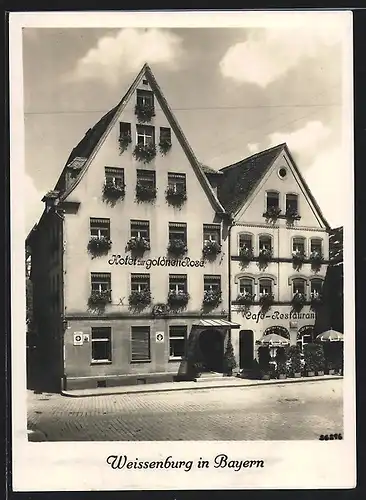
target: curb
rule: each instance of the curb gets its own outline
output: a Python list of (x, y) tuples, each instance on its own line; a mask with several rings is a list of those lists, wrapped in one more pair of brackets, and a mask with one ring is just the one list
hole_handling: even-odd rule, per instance
[(205, 386), (202, 382), (202, 385), (198, 384), (192, 387), (185, 387), (159, 388), (148, 390), (144, 389), (131, 391), (131, 390), (88, 394), (72, 394), (72, 392), (65, 391), (61, 391), (61, 395), (65, 397), (75, 398), (79, 398), (107, 396), (140, 394), (181, 391), (201, 390), (208, 389), (216, 389), (254, 387), (272, 385), (281, 385), (293, 383), (301, 383), (323, 381), (336, 380), (343, 379), (343, 376), (334, 375), (329, 378), (320, 377), (314, 378), (307, 378), (307, 377), (296, 379), (284, 379), (272, 382), (270, 381), (260, 381), (250, 384), (239, 384), (215, 385)]

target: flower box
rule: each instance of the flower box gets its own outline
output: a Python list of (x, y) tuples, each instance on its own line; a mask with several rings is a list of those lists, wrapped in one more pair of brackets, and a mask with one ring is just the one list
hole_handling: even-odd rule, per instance
[(122, 154), (127, 148), (132, 141), (132, 139), (131, 134), (127, 133), (120, 136), (119, 139), (120, 154)]
[(317, 376), (323, 376), (324, 375), (324, 371), (318, 371), (316, 372)]
[(305, 254), (302, 252), (294, 252), (292, 255), (292, 261), (295, 268), (295, 269), (299, 270), (302, 266), (305, 260)]
[(156, 154), (156, 148), (154, 144), (146, 144), (148, 145), (137, 144), (134, 149), (133, 151), (133, 155), (135, 159), (142, 162), (146, 164), (150, 162), (155, 158)]
[(276, 220), (279, 216), (281, 212), (281, 209), (278, 207), (269, 207), (265, 213), (264, 212), (264, 217), (268, 220)]
[(286, 379), (287, 378), (286, 374), (279, 374), (278, 377), (278, 379)]
[(334, 375), (335, 374), (335, 370), (333, 369), (329, 369), (328, 371), (328, 375)]
[(168, 295), (168, 300), (167, 298), (168, 305), (172, 308), (182, 308), (186, 306), (188, 302), (190, 297), (188, 293), (187, 292), (171, 291), (170, 291)]
[(140, 202), (152, 202), (156, 197), (156, 190), (155, 186), (145, 185), (139, 182), (137, 182), (136, 187), (136, 199)]
[(168, 246), (168, 252), (176, 256), (181, 256), (188, 252), (187, 251), (187, 246), (185, 241), (180, 239), (173, 239), (169, 241)]
[(211, 240), (206, 242), (205, 241), (202, 252), (204, 257), (214, 257), (221, 253), (221, 246), (218, 242)]
[(316, 271), (319, 271), (321, 267), (323, 261), (323, 257), (321, 253), (316, 251), (314, 251), (310, 253), (309, 260), (311, 264), (311, 268)]
[(249, 247), (241, 247), (239, 253), (239, 257), (242, 262), (250, 262), (253, 258), (253, 249)]
[(217, 307), (222, 301), (222, 293), (220, 289), (220, 291), (212, 290), (206, 290), (204, 293), (203, 301), (203, 305)]
[(106, 182), (103, 187), (103, 198), (110, 201), (118, 201), (119, 199), (123, 199), (125, 195), (125, 184), (121, 185), (116, 185), (112, 182)]
[(315, 376), (315, 372), (311, 371), (306, 371), (305, 373), (307, 377), (313, 377)]
[(89, 253), (96, 256), (98, 255), (102, 255), (107, 254), (111, 247), (112, 243), (110, 239), (106, 237), (92, 237), (89, 241), (87, 248)]
[(146, 290), (136, 291), (137, 290), (131, 291), (131, 292), (129, 296), (129, 305), (135, 307), (144, 307), (148, 306), (151, 302), (151, 293), (150, 289), (144, 289)]
[(294, 373), (293, 376), (295, 378), (301, 378), (301, 373)]
[(187, 195), (185, 190), (181, 189), (178, 189), (174, 186), (168, 186), (166, 190), (165, 195), (167, 201), (170, 205), (179, 206), (183, 204), (187, 199)]
[(273, 294), (266, 294), (268, 293), (260, 295), (259, 299), (259, 303), (263, 306), (269, 306), (273, 304), (274, 298)]
[(111, 302), (111, 290), (105, 290), (103, 291), (92, 291), (90, 296), (88, 300), (88, 306), (91, 308), (102, 308), (106, 306), (106, 304)]
[(127, 251), (138, 252), (142, 252), (142, 253), (147, 250), (150, 250), (150, 242), (146, 239), (142, 237), (132, 237), (127, 243), (126, 247)]
[(316, 309), (317, 308), (322, 304), (323, 300), (323, 299), (321, 294), (316, 295), (312, 294), (310, 304), (312, 309)]
[(140, 122), (146, 123), (151, 121), (151, 120), (155, 115), (155, 109), (153, 105), (139, 103), (141, 104), (136, 104), (135, 109), (135, 114)]
[(290, 222), (292, 222), (298, 218), (299, 218), (299, 215), (297, 209), (293, 208), (288, 208), (286, 211), (285, 215), (286, 219)]
[(171, 141), (166, 139), (161, 139), (159, 143), (159, 148), (160, 152), (162, 155), (166, 155), (169, 150), (171, 149), (172, 145)]
[(264, 248), (260, 250), (258, 257), (259, 262), (262, 263), (267, 263), (271, 260), (272, 256), (272, 250), (270, 249)]
[(261, 379), (264, 380), (270, 380), (270, 374), (266, 373), (265, 373), (261, 375)]
[(293, 297), (291, 302), (293, 307), (295, 310), (299, 310), (303, 307), (306, 302), (306, 297), (304, 294), (300, 293), (295, 293)]
[(239, 294), (236, 300), (240, 305), (249, 305), (253, 304), (255, 298), (255, 294), (252, 294), (248, 292), (249, 293)]

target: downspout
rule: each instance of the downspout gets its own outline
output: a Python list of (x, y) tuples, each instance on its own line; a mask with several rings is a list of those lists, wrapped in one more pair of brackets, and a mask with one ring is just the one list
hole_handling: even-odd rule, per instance
[(233, 225), (233, 220), (230, 216), (229, 220), (228, 229), (228, 321), (231, 321), (231, 230), (234, 224)]
[(61, 331), (61, 349), (60, 358), (62, 361), (60, 386), (62, 391), (66, 389), (65, 384), (65, 345), (64, 340), (65, 336), (65, 332), (67, 325), (65, 320), (64, 301), (64, 220), (65, 220), (63, 212), (59, 212), (56, 206), (55, 213), (61, 220), (61, 234), (59, 235), (61, 242), (61, 255), (60, 262), (61, 262), (60, 269), (60, 276), (59, 285), (61, 289), (61, 305), (60, 309)]

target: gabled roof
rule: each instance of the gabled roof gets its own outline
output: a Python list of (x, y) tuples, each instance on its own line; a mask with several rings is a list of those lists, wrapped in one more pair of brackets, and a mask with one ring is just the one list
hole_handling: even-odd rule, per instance
[(329, 230), (330, 228), (329, 224), (322, 213), (319, 206), (311, 192), (309, 187), (298, 168), (285, 142), (278, 145), (257, 153), (236, 163), (220, 169), (224, 176), (218, 191), (218, 196), (220, 201), (228, 213), (234, 215), (244, 204), (250, 195), (258, 185), (266, 173), (280, 154), (284, 151), (290, 159), (294, 169), (306, 193), (316, 210), (318, 215), (325, 227)]
[(253, 155), (238, 162), (220, 169), (220, 171), (224, 174), (224, 178), (218, 190), (218, 196), (220, 201), (229, 213), (234, 214), (245, 202), (251, 193), (255, 188), (274, 161), (279, 155), (286, 144), (281, 144)]
[[(60, 200), (63, 200), (71, 193), (81, 180), (88, 168), (95, 155), (102, 145), (109, 132), (115, 124), (120, 114), (123, 110), (136, 89), (143, 76), (148, 81), (179, 142), (198, 177), (205, 191), (217, 213), (225, 213), (224, 209), (217, 198), (207, 178), (201, 165), (198, 161), (191, 148), (164, 96), (148, 64), (144, 64), (139, 73), (119, 104), (102, 117), (96, 125), (87, 132), (85, 136), (70, 154), (63, 171), (56, 185), (56, 189), (62, 189), (65, 170), (77, 157), (81, 161), (85, 160), (79, 174), (76, 178), (72, 185), (61, 194)], [(216, 172), (211, 169), (211, 173)]]

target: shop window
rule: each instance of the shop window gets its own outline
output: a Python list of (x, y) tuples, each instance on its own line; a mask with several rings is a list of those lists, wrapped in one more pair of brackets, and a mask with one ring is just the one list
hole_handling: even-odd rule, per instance
[(186, 348), (187, 328), (186, 326), (170, 326), (169, 333), (169, 360), (181, 360), (185, 355)]
[(99, 239), (104, 238), (109, 239), (110, 237), (110, 219), (104, 219), (90, 218), (90, 234), (92, 238), (97, 238)]
[(320, 255), (322, 254), (322, 239), (316, 238), (312, 238), (311, 241), (310, 245), (310, 249), (311, 253), (316, 253)]
[(218, 292), (221, 291), (221, 277), (220, 275), (214, 276), (216, 275), (205, 275), (204, 278), (204, 291), (206, 292), (210, 291), (214, 292)]
[(137, 140), (137, 144), (143, 146), (154, 145), (155, 143), (155, 130), (153, 126), (145, 125), (136, 125)]
[(111, 362), (112, 358), (111, 339), (111, 327), (99, 327), (97, 328), (91, 328), (91, 333), (92, 362)]
[(203, 227), (203, 236), (204, 244), (208, 243), (212, 241), (213, 241), (220, 244), (220, 225), (216, 224), (204, 224)]
[(168, 173), (168, 188), (171, 190), (175, 193), (186, 193), (186, 174), (182, 173)]
[(271, 236), (267, 235), (263, 235), (259, 236), (259, 250), (267, 250), (272, 251), (272, 240)]
[(105, 167), (105, 183), (111, 185), (115, 187), (120, 188), (124, 187), (124, 169), (122, 168)]
[(149, 221), (137, 220), (131, 220), (130, 224), (131, 232), (131, 237), (134, 238), (143, 238), (149, 241), (150, 239), (149, 225)]
[(253, 247), (253, 235), (244, 233), (243, 233), (239, 235), (239, 249), (247, 248), (248, 249), (252, 249)]
[(142, 292), (146, 290), (150, 290), (150, 275), (148, 274), (132, 274), (131, 277), (131, 291), (140, 292)]
[(293, 215), (297, 215), (298, 213), (298, 195), (289, 193), (290, 194), (286, 194), (286, 214)]
[(295, 278), (292, 282), (292, 291), (294, 295), (297, 294), (307, 295), (306, 294), (306, 281), (303, 279), (299, 278)]
[(187, 293), (187, 275), (183, 274), (178, 274), (176, 275), (169, 275), (169, 292), (182, 293)]
[(273, 283), (271, 279), (265, 279), (263, 278), (259, 280), (259, 294), (260, 296), (265, 295), (269, 295), (273, 294)]
[(140, 361), (144, 362), (150, 361), (150, 326), (136, 326), (131, 328), (131, 361), (136, 362)]
[(279, 207), (279, 193), (275, 191), (268, 191), (266, 194), (266, 208), (267, 212), (272, 210), (273, 209), (278, 209)]
[(250, 278), (241, 278), (239, 281), (239, 294), (244, 295), (248, 294), (253, 295), (254, 293), (254, 280)]
[(292, 250), (294, 254), (295, 253), (305, 254), (305, 238), (301, 237), (295, 237), (297, 238), (293, 238)]
[(179, 240), (185, 243), (186, 245), (187, 241), (187, 224), (185, 223), (169, 223), (169, 241), (175, 240)]

